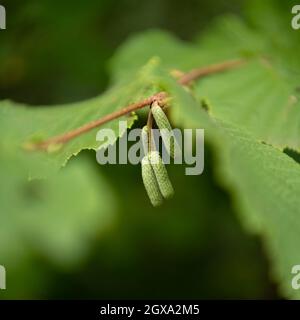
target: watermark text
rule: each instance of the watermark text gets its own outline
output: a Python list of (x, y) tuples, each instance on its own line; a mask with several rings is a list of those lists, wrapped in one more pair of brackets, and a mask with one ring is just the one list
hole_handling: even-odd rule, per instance
[[(181, 130), (176, 128), (172, 130), (162, 129), (163, 130), (151, 129), (151, 140), (152, 151), (156, 150), (160, 152), (164, 164), (186, 164), (185, 175), (200, 175), (204, 169), (204, 129), (185, 129)], [(119, 127), (118, 136), (113, 129), (100, 129), (97, 134), (96, 139), (100, 144), (96, 155), (97, 161), (100, 165), (109, 164), (130, 164), (135, 165), (140, 164), (144, 156), (149, 152), (149, 148), (143, 143), (142, 134), (142, 129), (137, 128), (131, 130), (127, 133), (127, 121), (119, 121)]]
[(0, 5), (0, 30), (2, 30), (6, 29), (6, 10), (4, 6)]
[(0, 289), (5, 290), (6, 288), (6, 271), (4, 266), (0, 265)]
[(300, 4), (298, 5), (293, 6), (292, 10), (292, 14), (294, 15), (291, 22), (291, 25), (294, 30), (299, 30), (300, 28)]

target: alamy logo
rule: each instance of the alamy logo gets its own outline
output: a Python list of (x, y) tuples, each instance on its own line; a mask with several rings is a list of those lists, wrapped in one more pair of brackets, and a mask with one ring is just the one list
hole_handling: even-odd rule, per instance
[(0, 30), (2, 30), (6, 29), (6, 10), (4, 6), (0, 5)]
[(292, 9), (292, 14), (295, 16), (292, 18), (291, 25), (294, 30), (296, 30), (300, 29), (300, 5), (295, 5)]
[[(198, 175), (202, 174), (204, 167), (204, 129), (171, 129), (151, 129), (151, 139), (148, 144), (152, 146), (152, 151), (161, 151), (163, 164), (169, 164), (172, 162), (175, 164), (185, 164), (189, 166), (185, 170), (186, 175)], [(96, 140), (101, 143), (97, 152), (96, 158), (98, 163), (102, 165), (107, 164), (128, 164), (137, 165), (142, 163), (142, 159), (148, 154), (149, 150), (148, 146), (145, 146), (143, 140), (143, 130), (138, 128), (132, 129), (127, 135), (127, 121), (119, 121), (119, 131), (117, 135), (114, 130), (107, 128), (98, 130)], [(129, 141), (131, 145), (129, 149), (128, 146)], [(195, 148), (192, 147), (195, 141)], [(118, 145), (115, 143), (118, 139)]]
[(0, 265), (0, 289), (4, 289), (2, 290), (6, 289), (6, 271), (4, 267), (5, 266)]
[(295, 275), (292, 279), (291, 284), (292, 288), (295, 290), (296, 290), (300, 289), (300, 265), (294, 265), (292, 268), (291, 273)]

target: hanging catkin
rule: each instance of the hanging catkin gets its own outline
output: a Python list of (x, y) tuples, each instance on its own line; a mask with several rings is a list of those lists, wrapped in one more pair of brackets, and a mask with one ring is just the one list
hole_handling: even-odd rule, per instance
[(159, 187), (157, 179), (149, 159), (148, 155), (142, 159), (142, 174), (143, 182), (149, 198), (152, 205), (156, 207), (162, 204), (163, 202), (163, 197)]
[(174, 194), (174, 190), (168, 175), (167, 170), (158, 152), (156, 151), (151, 151), (149, 154), (149, 159), (155, 175), (161, 193), (165, 199), (167, 199), (171, 198)]
[[(151, 110), (154, 118), (157, 125), (160, 130), (160, 132), (163, 142), (169, 153), (171, 157), (175, 158), (176, 154), (180, 151), (179, 149), (172, 131), (172, 128), (168, 119), (165, 113), (156, 101), (152, 105)], [(176, 143), (176, 148), (175, 146)]]

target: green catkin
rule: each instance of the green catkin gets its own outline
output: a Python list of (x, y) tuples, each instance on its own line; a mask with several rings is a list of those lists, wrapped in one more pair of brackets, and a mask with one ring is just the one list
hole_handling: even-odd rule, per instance
[[(175, 151), (178, 153), (179, 149), (175, 150), (175, 139), (174, 136), (169, 139), (168, 135), (163, 131), (167, 130), (167, 132), (172, 133), (172, 128), (168, 119), (166, 115), (163, 110), (156, 101), (152, 104), (151, 110), (156, 123), (158, 127), (161, 131), (161, 136), (163, 141), (165, 145), (168, 150), (171, 157), (175, 158)], [(176, 145), (177, 149), (178, 145)]]
[(174, 194), (174, 190), (170, 180), (165, 166), (158, 152), (156, 151), (151, 151), (149, 154), (149, 159), (155, 175), (160, 191), (162, 195), (165, 199), (167, 199), (171, 198)]
[(163, 197), (161, 192), (153, 169), (150, 162), (149, 157), (147, 154), (142, 160), (142, 177), (144, 185), (150, 200), (153, 206), (156, 207), (162, 204), (163, 202)]
[(144, 150), (145, 154), (146, 154), (143, 158), (141, 163), (142, 167), (142, 177), (144, 185), (150, 200), (153, 206), (156, 207), (162, 204), (165, 197), (167, 199), (173, 196), (174, 190), (170, 181), (168, 175), (166, 168), (158, 152), (156, 151), (151, 151), (152, 147), (149, 147), (149, 130), (147, 126), (144, 126), (141, 133), (141, 137)]

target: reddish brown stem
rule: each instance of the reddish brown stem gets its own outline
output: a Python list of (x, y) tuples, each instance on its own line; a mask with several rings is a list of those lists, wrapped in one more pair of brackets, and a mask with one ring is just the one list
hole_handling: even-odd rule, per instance
[[(36, 144), (36, 149), (47, 149), (48, 146), (54, 144), (63, 144), (76, 137), (87, 132), (108, 122), (151, 104), (156, 101), (163, 105), (163, 101), (167, 96), (167, 92), (160, 92), (143, 100), (129, 105), (122, 109), (116, 111), (101, 118), (88, 123), (80, 127), (70, 131), (66, 133), (49, 139)], [(182, 85), (186, 85), (195, 80), (208, 75), (225, 71), (236, 67), (244, 63), (244, 60), (230, 60), (217, 64), (211, 65), (206, 67), (195, 69), (183, 75), (177, 82)]]
[(233, 60), (227, 61), (217, 64), (211, 65), (206, 67), (200, 68), (195, 69), (183, 75), (177, 82), (183, 85), (189, 84), (190, 82), (205, 76), (216, 73), (223, 72), (241, 65), (241, 64), (245, 63), (245, 61), (240, 59), (236, 60)]
[(157, 100), (162, 101), (166, 97), (166, 93), (161, 92), (136, 103), (131, 104), (122, 109), (116, 111), (101, 118), (94, 121), (88, 123), (78, 128), (61, 135), (49, 139), (42, 142), (38, 143), (38, 148), (45, 148), (52, 144), (58, 144), (65, 143), (74, 138), (93, 129), (122, 116), (151, 104), (153, 101)]
[(148, 118), (147, 120), (148, 136), (148, 152), (151, 152), (153, 148), (153, 140), (152, 136), (153, 122), (153, 117), (151, 108), (149, 108)]

